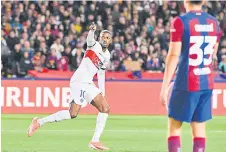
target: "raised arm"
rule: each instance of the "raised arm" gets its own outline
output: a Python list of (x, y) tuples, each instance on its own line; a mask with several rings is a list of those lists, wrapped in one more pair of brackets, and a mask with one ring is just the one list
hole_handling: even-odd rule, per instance
[(96, 29), (96, 25), (93, 23), (92, 23), (89, 28), (88, 36), (87, 37), (87, 41), (86, 39), (87, 43), (88, 48), (89, 47), (93, 47), (96, 43), (96, 42), (94, 38), (95, 31)]

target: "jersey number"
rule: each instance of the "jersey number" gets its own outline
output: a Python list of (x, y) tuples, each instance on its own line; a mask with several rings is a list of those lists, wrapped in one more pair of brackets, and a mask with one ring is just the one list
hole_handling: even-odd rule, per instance
[[(192, 66), (199, 66), (203, 63), (204, 66), (207, 66), (211, 64), (212, 62), (212, 56), (214, 52), (214, 45), (216, 44), (217, 38), (216, 36), (191, 36), (190, 39), (190, 43), (195, 43), (190, 47), (189, 52), (189, 56), (193, 55), (197, 55), (197, 58), (194, 59), (194, 58), (189, 57), (189, 65)], [(211, 69), (209, 67), (205, 67), (201, 68), (197, 67), (199, 68), (194, 68), (194, 70), (193, 71), (195, 75), (206, 75), (211, 73)], [(201, 49), (201, 45), (204, 43), (207, 43), (207, 45), (204, 49), (204, 50)]]
[(84, 98), (85, 97), (85, 93), (86, 91), (81, 90), (80, 95), (81, 98)]

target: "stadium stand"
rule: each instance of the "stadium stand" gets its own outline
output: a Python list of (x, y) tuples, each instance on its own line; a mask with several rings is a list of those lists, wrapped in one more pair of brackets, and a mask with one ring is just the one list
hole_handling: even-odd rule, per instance
[[(79, 65), (82, 59), (86, 46), (86, 39), (88, 27), (94, 21), (98, 27), (96, 33), (98, 34), (101, 30), (106, 29), (110, 30), (113, 34), (113, 42), (110, 49), (112, 58), (108, 68), (109, 71), (128, 71), (126, 70), (164, 72), (164, 64), (167, 53), (169, 41), (169, 34), (170, 22), (173, 17), (184, 13), (184, 9), (180, 2), (164, 1), (137, 1), (133, 2), (129, 1), (97, 1), (93, 2), (83, 1), (66, 1), (62, 2), (58, 1), (1, 1), (1, 23), (2, 27), (1, 32), (1, 51), (2, 63), (1, 76), (9, 78), (12, 77), (28, 77), (28, 70), (35, 70), (39, 72), (44, 72), (51, 70), (67, 71), (69, 70), (74, 71)], [(218, 53), (218, 57), (219, 69), (225, 73), (226, 65), (226, 3), (218, 1), (211, 1), (202, 9), (217, 17), (222, 30), (222, 37)]]

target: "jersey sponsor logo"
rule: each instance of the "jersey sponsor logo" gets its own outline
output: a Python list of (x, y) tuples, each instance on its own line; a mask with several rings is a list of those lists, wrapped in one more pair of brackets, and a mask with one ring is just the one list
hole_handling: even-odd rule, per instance
[(96, 54), (95, 52), (91, 50), (87, 50), (85, 56), (85, 58), (89, 58), (95, 66), (99, 69), (103, 66), (103, 63), (100, 59)]
[(210, 24), (195, 24), (195, 31), (200, 32), (213, 32), (214, 30), (213, 24), (212, 23)]

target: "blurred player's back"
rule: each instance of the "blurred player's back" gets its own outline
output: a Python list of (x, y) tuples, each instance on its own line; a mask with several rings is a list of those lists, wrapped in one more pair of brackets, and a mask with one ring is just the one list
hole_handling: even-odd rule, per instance
[[(207, 13), (199, 11), (191, 11), (187, 13), (174, 19), (175, 24), (172, 25), (178, 26), (171, 30), (172, 39), (176, 39), (181, 38), (182, 46), (181, 50), (181, 54), (178, 68), (177, 77), (175, 81), (174, 89), (179, 90), (191, 91), (195, 91), (213, 89), (213, 81), (212, 62), (212, 58), (214, 51), (214, 47), (218, 40), (220, 29), (215, 18)], [(179, 33), (181, 33), (181, 37), (178, 37), (178, 31), (177, 30), (177, 35), (173, 34), (175, 29), (181, 30)]]

